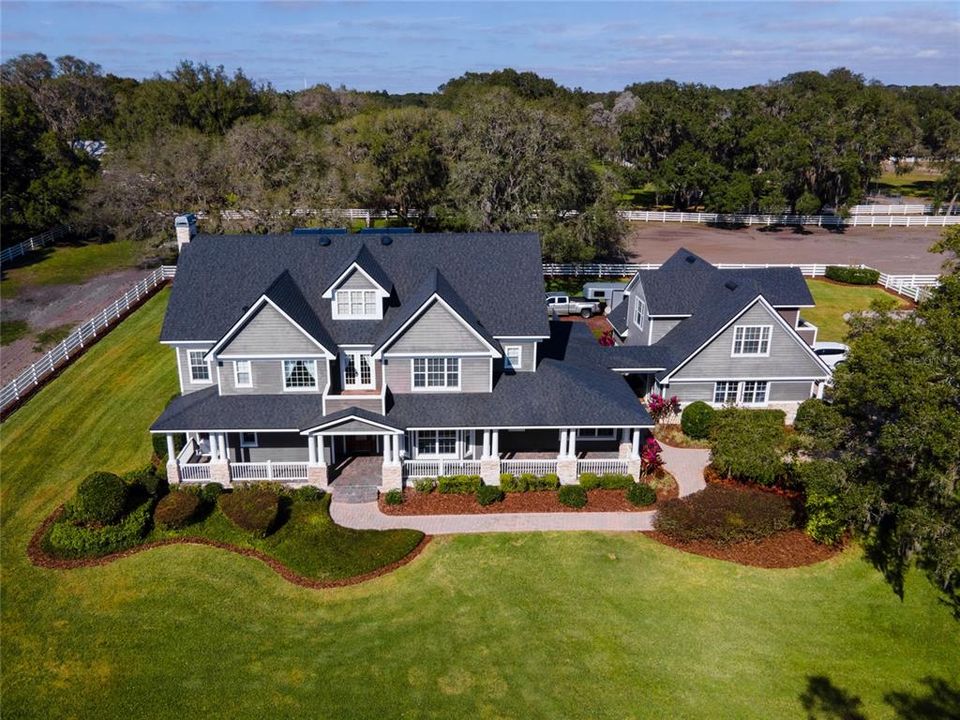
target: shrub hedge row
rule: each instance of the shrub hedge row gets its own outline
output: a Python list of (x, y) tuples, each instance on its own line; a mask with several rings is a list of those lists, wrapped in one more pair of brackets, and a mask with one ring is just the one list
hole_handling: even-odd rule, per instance
[(467, 494), (475, 493), (482, 485), (481, 477), (474, 475), (458, 475), (454, 476), (442, 476), (437, 479), (437, 488), (440, 493)]
[(832, 280), (849, 284), (862, 285), (872, 285), (878, 282), (880, 275), (878, 270), (862, 268), (835, 266), (827, 266), (825, 273), (825, 277)]
[(277, 519), (279, 511), (279, 495), (274, 488), (262, 485), (253, 485), (236, 489), (219, 497), (218, 503), (221, 510), (234, 524), (258, 537), (265, 537), (273, 527)]
[(634, 483), (627, 489), (626, 494), (627, 500), (636, 506), (647, 506), (656, 502), (656, 491), (651, 486), (641, 482), (642, 483)]
[(793, 526), (794, 513), (789, 501), (782, 496), (756, 490), (742, 490), (716, 485), (709, 485), (703, 491), (681, 498), (668, 500), (659, 509), (653, 524), (657, 530), (676, 540), (685, 542), (701, 540), (708, 540), (723, 544), (749, 539), (757, 540)]
[(129, 493), (129, 487), (119, 476), (108, 472), (97, 471), (92, 473), (82, 480), (78, 488), (70, 510), (72, 517), (80, 522), (89, 523), (111, 524), (119, 518), (125, 509)]
[(743, 481), (771, 485), (785, 474), (783, 459), (788, 440), (784, 423), (785, 413), (776, 409), (758, 410), (735, 408), (726, 408), (716, 412), (711, 428), (711, 461), (715, 469), (723, 475)]
[(584, 473), (579, 476), (579, 485), (585, 490), (590, 490), (599, 488), (604, 489), (629, 489), (635, 482), (632, 476), (626, 474), (612, 473), (604, 473), (599, 475), (594, 473)]
[(196, 516), (202, 504), (198, 493), (185, 490), (173, 490), (159, 500), (154, 510), (154, 520), (159, 526), (170, 529), (181, 529), (190, 523)]
[(560, 483), (558, 474), (550, 473), (540, 476), (527, 473), (518, 476), (508, 473), (503, 473), (500, 477), (500, 488), (505, 492), (522, 492), (544, 490), (556, 490)]
[(115, 524), (96, 526), (84, 525), (83, 521), (67, 512), (65, 516), (52, 526), (45, 540), (45, 549), (49, 554), (62, 558), (77, 558), (103, 555), (124, 550), (139, 543), (146, 533), (151, 515), (153, 502), (152, 498), (143, 502)]
[(563, 485), (558, 492), (558, 498), (559, 502), (568, 507), (581, 508), (587, 504), (587, 496), (586, 491), (581, 485)]
[(476, 499), (481, 506), (487, 506), (500, 501), (504, 500), (504, 492), (500, 487), (493, 485), (482, 485), (476, 492)]

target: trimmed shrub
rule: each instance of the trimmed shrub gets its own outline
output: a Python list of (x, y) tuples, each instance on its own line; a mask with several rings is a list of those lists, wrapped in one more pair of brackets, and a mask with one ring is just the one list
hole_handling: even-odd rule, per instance
[(587, 496), (586, 491), (581, 485), (563, 485), (558, 492), (558, 500), (565, 506), (576, 508), (583, 508), (587, 503)]
[(636, 506), (645, 506), (650, 505), (656, 502), (656, 492), (651, 486), (644, 483), (634, 483), (626, 490), (626, 497), (629, 502)]
[(432, 492), (436, 486), (437, 479), (432, 477), (426, 477), (424, 478), (417, 478), (414, 482), (414, 486), (417, 493), (428, 494)]
[(154, 510), (154, 522), (163, 527), (170, 529), (180, 529), (189, 524), (194, 518), (201, 505), (201, 500), (197, 493), (181, 490), (174, 490), (163, 497), (157, 504)]
[(524, 492), (528, 489), (526, 480), (524, 479), (528, 476), (517, 476), (510, 473), (504, 473), (500, 475), (500, 488), (505, 492)]
[(384, 495), (384, 500), (387, 505), (395, 506), (400, 505), (404, 502), (403, 494), (401, 490), (397, 489), (391, 489)]
[(784, 423), (785, 414), (779, 410), (754, 410), (735, 408), (726, 408), (716, 413), (711, 431), (711, 461), (715, 469), (724, 476), (771, 486), (785, 475), (783, 456), (789, 443)]
[(482, 485), (476, 492), (476, 498), (478, 503), (482, 506), (487, 506), (500, 501), (504, 500), (504, 493), (500, 487), (491, 485), (490, 486)]
[(600, 487), (601, 482), (600, 480), (600, 476), (594, 473), (584, 473), (579, 476), (579, 485), (585, 490), (591, 490)]
[(155, 496), (162, 493), (165, 489), (166, 481), (158, 475), (154, 466), (151, 464), (140, 469), (129, 472), (122, 476), (123, 481), (132, 488), (137, 488), (146, 494)]
[(847, 428), (847, 421), (836, 407), (814, 397), (805, 401), (799, 405), (794, 422), (794, 428), (803, 438), (807, 451), (814, 455), (820, 456), (832, 454), (839, 447)]
[(554, 473), (548, 473), (542, 476), (529, 476), (527, 483), (527, 489), (532, 491), (541, 490), (555, 490), (560, 486), (559, 476)]
[(480, 476), (466, 475), (458, 475), (456, 476), (447, 476), (439, 477), (437, 481), (437, 486), (440, 493), (451, 494), (471, 494), (476, 492), (482, 485)]
[(871, 285), (875, 284), (879, 281), (880, 271), (866, 268), (845, 267), (837, 266), (828, 266), (825, 271), (825, 277), (834, 281), (857, 285)]
[(296, 488), (292, 491), (292, 496), (295, 501), (300, 502), (316, 502), (322, 500), (326, 493), (320, 488), (310, 485), (303, 485), (303, 486)]
[(706, 439), (709, 435), (716, 411), (704, 401), (696, 401), (684, 408), (681, 417), (681, 427), (685, 435), (694, 439)]
[(848, 509), (842, 484), (846, 474), (839, 463), (826, 460), (814, 460), (809, 462), (802, 462), (794, 464), (794, 473), (805, 491), (806, 533), (820, 544), (833, 545), (840, 541), (848, 527)]
[(210, 504), (215, 504), (220, 495), (224, 493), (224, 487), (220, 483), (214, 482), (208, 482), (197, 488), (196, 492), (202, 502)]
[(632, 486), (635, 482), (633, 477), (627, 474), (611, 473), (603, 473), (599, 478), (599, 486), (604, 489), (627, 489)]
[(106, 472), (94, 472), (86, 477), (79, 485), (71, 510), (72, 517), (83, 522), (109, 524), (115, 522), (124, 511), (130, 489), (119, 476)]
[(238, 527), (252, 533), (258, 537), (265, 537), (273, 527), (277, 519), (279, 510), (279, 496), (274, 489), (260, 485), (255, 485), (236, 489), (231, 492), (222, 494), (217, 501), (222, 512)]
[(744, 490), (709, 484), (703, 491), (681, 498), (669, 500), (660, 506), (654, 522), (654, 528), (675, 540), (684, 542), (707, 540), (722, 544), (746, 540), (758, 540), (793, 526), (794, 512), (789, 501), (780, 495), (749, 489)]
[(100, 556), (127, 549), (139, 543), (146, 533), (151, 513), (152, 499), (147, 499), (116, 524), (99, 527), (90, 527), (79, 524), (73, 518), (65, 517), (54, 524), (43, 542), (43, 547), (49, 554), (62, 558), (75, 558)]

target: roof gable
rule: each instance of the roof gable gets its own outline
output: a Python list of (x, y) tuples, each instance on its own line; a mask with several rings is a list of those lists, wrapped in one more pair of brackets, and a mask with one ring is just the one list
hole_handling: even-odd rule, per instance
[(366, 245), (361, 245), (350, 261), (326, 290), (322, 293), (322, 297), (328, 299), (332, 298), (335, 291), (355, 273), (360, 273), (379, 291), (382, 297), (389, 297), (393, 287), (386, 273), (375, 260)]

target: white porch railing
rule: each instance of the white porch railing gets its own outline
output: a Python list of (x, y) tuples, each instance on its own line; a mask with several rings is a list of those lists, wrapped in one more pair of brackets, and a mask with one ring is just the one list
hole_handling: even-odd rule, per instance
[(211, 480), (210, 463), (179, 463), (181, 482), (202, 482)]
[(580, 459), (577, 463), (577, 474), (589, 473), (600, 474), (608, 473), (629, 474), (628, 465), (628, 461), (619, 459)]
[(307, 462), (279, 462), (268, 461), (264, 462), (230, 463), (232, 481), (296, 482), (307, 482)]
[(507, 460), (501, 460), (500, 467), (502, 473), (510, 473), (514, 475), (530, 474), (537, 475), (543, 475), (557, 472), (557, 459), (509, 459)]
[(195, 441), (191, 437), (185, 444), (176, 458), (177, 462), (182, 464), (187, 463), (188, 465), (198, 451)]
[(404, 460), (403, 465), (403, 476), (412, 478), (421, 477), (434, 477), (454, 475), (480, 475), (480, 460), (436, 459), (423, 459), (421, 460)]

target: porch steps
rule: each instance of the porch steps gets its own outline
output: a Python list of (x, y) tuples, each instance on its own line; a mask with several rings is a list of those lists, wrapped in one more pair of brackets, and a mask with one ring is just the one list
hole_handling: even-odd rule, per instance
[(352, 484), (339, 485), (335, 481), (331, 487), (332, 494), (334, 502), (340, 502), (352, 504), (375, 502), (378, 496), (377, 486)]

